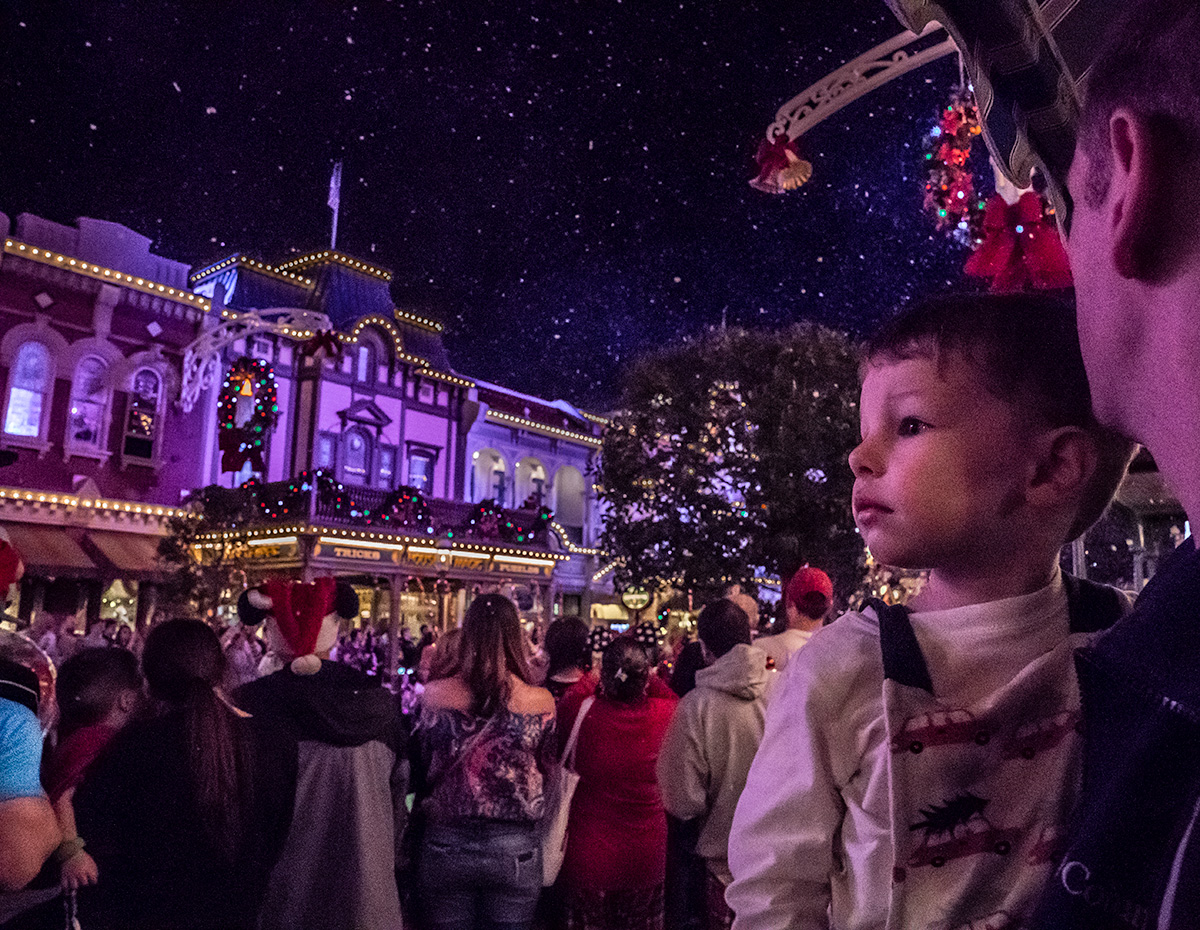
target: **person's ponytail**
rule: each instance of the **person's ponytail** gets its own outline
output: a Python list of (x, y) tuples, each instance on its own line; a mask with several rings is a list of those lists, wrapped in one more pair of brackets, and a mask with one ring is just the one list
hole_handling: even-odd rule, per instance
[(216, 691), (225, 673), (225, 658), (215, 633), (203, 622), (183, 619), (169, 621), (154, 628), (147, 639), (143, 657), (144, 674), (154, 696), (183, 711), (184, 729), (194, 795), (205, 833), (212, 845), (233, 864), (246, 836), (246, 821), (252, 806), (252, 785), (249, 747), (244, 729), (238, 725), (236, 713)]

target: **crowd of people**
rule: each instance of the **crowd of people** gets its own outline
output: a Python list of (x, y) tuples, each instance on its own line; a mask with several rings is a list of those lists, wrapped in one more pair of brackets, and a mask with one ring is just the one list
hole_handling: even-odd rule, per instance
[[(1093, 67), (1063, 223), (1078, 285), (1078, 306), (1055, 296), (959, 294), (909, 305), (864, 348), (860, 442), (851, 454), (854, 518), (877, 560), (928, 573), (923, 589), (904, 606), (871, 599), (828, 623), (835, 586), (819, 569), (804, 566), (788, 580), (777, 630), (756, 640), (758, 604), (739, 591), (707, 602), (697, 618), (697, 637), (660, 662), (653, 640), (626, 634), (602, 644), (578, 617), (553, 622), (536, 657), (512, 601), (493, 593), (475, 597), (457, 630), (435, 642), (397, 644), (424, 687), (411, 709), (379, 683), (380, 644), (364, 633), (339, 642), (338, 628), (357, 615), (357, 597), (337, 581), (269, 582), (245, 594), (244, 626), (266, 625), (266, 647), (244, 632), (222, 639), (198, 619), (156, 623), (141, 644), (71, 643), (52, 598), (40, 641), (61, 660), (56, 728), (42, 763), (43, 680), (23, 663), (0, 659), (0, 918), (15, 927), (162, 928), (512, 928), (945, 928), (1186, 928), (1200, 923), (1200, 671), (1194, 617), (1199, 557), (1188, 539), (1132, 604), (1124, 593), (1063, 574), (1058, 553), (1100, 517), (1123, 477), (1136, 439), (1147, 445), (1190, 515), (1200, 515), (1200, 385), (1190, 355), (1200, 340), (1200, 227), (1188, 183), (1200, 174), (1200, 10), (1192, 0), (1130, 2)], [(19, 559), (0, 541), (0, 575), (19, 575)], [(563, 852), (561, 868), (549, 875), (547, 843)]]

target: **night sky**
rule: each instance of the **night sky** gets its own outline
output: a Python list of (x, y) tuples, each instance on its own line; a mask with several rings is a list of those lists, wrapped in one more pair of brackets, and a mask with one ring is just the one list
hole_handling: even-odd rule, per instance
[(457, 371), (534, 393), (604, 408), (615, 399), (620, 367), (640, 352), (720, 324), (778, 326), (804, 317), (859, 332), (900, 299), (957, 280), (966, 251), (934, 230), (921, 211), (923, 138), (959, 75), (951, 57), (899, 79), (850, 105), (800, 140), (816, 171), (805, 188), (776, 198), (749, 188), (755, 148), (782, 103), (840, 64), (900, 31), (881, 0), (781, 0), (771, 3), (562, 0), (335, 2), (65, 2), (61, 0), (0, 0), (0, 212), (33, 212), (67, 224), (82, 215), (120, 222), (154, 238), (156, 252), (198, 265), (240, 251), (270, 262), (328, 246), (331, 212), (326, 205), (332, 162), (345, 160), (338, 249), (394, 269), (397, 302), (436, 313), (447, 325), (447, 343)]

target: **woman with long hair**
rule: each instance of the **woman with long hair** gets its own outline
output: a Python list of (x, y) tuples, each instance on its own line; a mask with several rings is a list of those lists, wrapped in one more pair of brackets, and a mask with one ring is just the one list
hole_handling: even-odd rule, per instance
[(418, 806), (415, 819), (423, 834), (416, 845), (418, 898), (425, 926), (431, 930), (472, 930), (476, 928), (526, 928), (531, 923), (542, 883), (540, 823), (547, 809), (547, 778), (555, 758), (555, 704), (548, 690), (532, 685), (517, 610), (511, 601), (495, 593), (477, 597), (466, 611), (449, 676), (427, 683), (414, 736)]
[(213, 629), (198, 620), (177, 619), (155, 626), (147, 637), (142, 658), (143, 674), (159, 712), (124, 728), (97, 760), (77, 792), (75, 803), (79, 829), (104, 878), (80, 903), (83, 924), (89, 927), (186, 929), (253, 928), (270, 870), (281, 849), (290, 821), (296, 775), (296, 748), (232, 705), (220, 688), (227, 662)]
[[(605, 648), (593, 704), (586, 710), (577, 739), (574, 768), (580, 776), (570, 810), (567, 846), (559, 882), (565, 892), (568, 930), (663, 930), (667, 821), (656, 778), (656, 761), (678, 700), (667, 687), (654, 684), (652, 663), (644, 647), (629, 636), (620, 636)], [(560, 705), (560, 731), (569, 733), (586, 697), (581, 689), (571, 689)]]

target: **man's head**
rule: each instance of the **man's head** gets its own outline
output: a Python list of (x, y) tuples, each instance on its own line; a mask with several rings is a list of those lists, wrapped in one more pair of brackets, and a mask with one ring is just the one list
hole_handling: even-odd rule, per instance
[(1000, 556), (1006, 546), (1022, 546), (1037, 533), (1050, 553), (1085, 530), (1102, 514), (1123, 475), (1132, 446), (1100, 427), (1093, 417), (1070, 302), (1042, 295), (954, 295), (926, 301), (907, 310), (882, 329), (867, 348), (861, 408), (862, 443), (849, 456), (855, 474), (854, 505), (856, 521), (874, 555), (885, 564), (916, 568), (943, 568), (957, 560)]
[(1171, 415), (1178, 412), (1187, 423), (1193, 415), (1181, 407), (1180, 389), (1195, 391), (1193, 348), (1200, 325), (1200, 194), (1200, 6), (1193, 0), (1131, 0), (1111, 28), (1089, 72), (1077, 149), (1067, 185), (1074, 205), (1067, 242), (1078, 293), (1080, 337), (1099, 419), (1148, 444), (1162, 464), (1165, 443), (1151, 434), (1159, 428), (1173, 444)]
[(803, 629), (813, 629), (820, 626), (832, 603), (833, 591), (832, 581), (826, 573), (820, 569), (806, 565), (799, 569), (788, 582), (784, 592), (784, 605), (788, 626)]
[(697, 620), (697, 628), (699, 639), (713, 659), (719, 658), (739, 644), (751, 644), (750, 622), (747, 613), (729, 599), (723, 598), (709, 604), (701, 611)]

